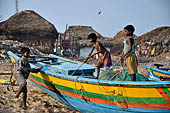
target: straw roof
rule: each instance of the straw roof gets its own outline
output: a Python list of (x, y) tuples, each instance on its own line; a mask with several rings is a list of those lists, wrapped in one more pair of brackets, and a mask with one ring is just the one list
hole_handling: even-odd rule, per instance
[[(58, 33), (54, 26), (45, 19), (35, 12), (31, 10), (27, 10), (17, 13), (9, 18), (9, 19), (5, 21), (0, 24), (0, 31), (5, 34), (12, 35), (20, 34), (35, 35), (39, 37), (56, 37)], [(13, 38), (15, 38), (14, 36)]]

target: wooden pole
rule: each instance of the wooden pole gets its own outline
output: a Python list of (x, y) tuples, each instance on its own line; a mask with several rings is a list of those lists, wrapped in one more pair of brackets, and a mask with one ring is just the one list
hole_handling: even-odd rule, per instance
[(61, 33), (59, 37), (60, 41), (60, 49), (59, 56), (61, 56), (62, 43), (61, 35)]
[(66, 27), (64, 35), (64, 41), (66, 37), (66, 33), (68, 25), (68, 24), (66, 24)]
[(9, 72), (0, 72), (0, 76), (3, 75), (11, 75), (13, 73)]
[(16, 0), (16, 13), (18, 13), (18, 0)]

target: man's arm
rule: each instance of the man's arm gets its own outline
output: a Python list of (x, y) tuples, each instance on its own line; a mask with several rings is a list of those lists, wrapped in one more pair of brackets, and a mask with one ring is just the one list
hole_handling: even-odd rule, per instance
[(85, 63), (86, 63), (89, 58), (90, 58), (93, 51), (95, 47), (93, 45), (90, 52), (88, 55), (88, 57), (86, 57), (86, 59), (82, 62)]
[(89, 58), (93, 52), (94, 48), (95, 48), (94, 45), (93, 45), (89, 54), (88, 53)]

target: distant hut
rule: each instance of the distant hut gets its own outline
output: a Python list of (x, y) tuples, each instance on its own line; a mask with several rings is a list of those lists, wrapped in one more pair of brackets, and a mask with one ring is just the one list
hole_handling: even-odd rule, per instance
[(55, 41), (58, 37), (58, 33), (54, 26), (45, 19), (38, 14), (31, 10), (27, 10), (17, 13), (9, 18), (9, 19), (0, 24), (0, 30), (6, 37), (6, 39), (15, 40), (26, 43), (27, 44), (31, 46), (33, 46), (37, 48), (41, 51), (45, 53), (49, 53), (53, 52), (54, 48), (54, 43)]
[[(59, 53), (57, 54), (60, 54), (64, 56), (79, 56), (80, 54), (80, 48), (87, 47), (91, 46), (93, 44), (89, 43), (89, 42), (87, 38), (90, 33), (96, 33), (96, 36), (97, 34), (99, 40), (104, 38), (103, 37), (103, 36), (97, 32), (93, 29), (92, 28), (91, 26), (69, 26), (63, 34), (61, 32), (60, 37), (59, 39), (58, 37), (56, 48), (60, 48), (58, 50)], [(63, 54), (60, 53), (63, 52)]]

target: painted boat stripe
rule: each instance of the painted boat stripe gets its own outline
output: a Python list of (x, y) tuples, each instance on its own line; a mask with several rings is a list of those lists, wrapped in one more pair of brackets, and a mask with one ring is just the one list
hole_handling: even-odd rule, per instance
[(15, 62), (14, 58), (11, 56), (9, 56), (11, 60), (12, 64), (16, 63)]
[(156, 88), (165, 99), (170, 105), (170, 98), (165, 92), (162, 88)]
[[(83, 90), (83, 95), (86, 96), (94, 98), (98, 98), (112, 101), (116, 100), (120, 102), (126, 102), (128, 99), (128, 102), (135, 103), (157, 103), (155, 102), (160, 103), (167, 103), (164, 98), (163, 98), (157, 97), (159, 98), (151, 97), (147, 97), (149, 98), (144, 97), (140, 98), (142, 97), (126, 97), (119, 95), (115, 96), (111, 94), (112, 95), (107, 95), (99, 94), (88, 92)], [(80, 94), (80, 95), (82, 94), (81, 90), (73, 89), (68, 87), (62, 86), (55, 84), (55, 87), (58, 89), (65, 90), (63, 91), (68, 91), (74, 93)], [(38, 81), (48, 85), (51, 85), (51, 83), (47, 81), (42, 80), (42, 79), (35, 76), (33, 76), (31, 75), (32, 78), (38, 80)]]
[(166, 75), (166, 74), (154, 71), (153, 70), (153, 74), (161, 76), (170, 77), (170, 75)]
[[(67, 80), (62, 79), (47, 75), (45, 75), (41, 73), (36, 74), (32, 73), (30, 73), (34, 76), (36, 76), (47, 81), (53, 81), (53, 83), (58, 84), (62, 86), (69, 87), (73, 89), (74, 89), (76, 85), (76, 89), (81, 89), (82, 87), (83, 86), (86, 91), (94, 93), (108, 95), (112, 94), (113, 96), (113, 91), (114, 93), (114, 95), (119, 95), (120, 93), (123, 94), (121, 93), (128, 94), (125, 96), (130, 97), (162, 97), (162, 95), (160, 95), (158, 91), (154, 88), (133, 88), (125, 87), (109, 86), (97, 85), (85, 83), (81, 83)], [(138, 92), (141, 94), (139, 95), (134, 92)], [(115, 91), (120, 91), (118, 92), (114, 92)], [(147, 90), (147, 94), (146, 92)], [(125, 92), (122, 92), (123, 91)]]
[(170, 99), (170, 88), (162, 88), (164, 91), (169, 97)]
[[(170, 72), (168, 72), (161, 70), (159, 72), (159, 70), (155, 68), (151, 68), (148, 66), (144, 67), (146, 68), (148, 72), (152, 73), (153, 71), (153, 75), (154, 74), (158, 76), (170, 77)], [(165, 72), (165, 73), (164, 74), (164, 72)]]
[[(169, 104), (166, 103), (156, 104), (140, 103), (133, 103), (119, 102), (111, 101), (102, 99), (94, 98), (83, 96), (73, 93), (65, 91), (58, 89), (56, 90), (58, 90), (62, 93), (69, 96), (81, 99), (88, 101), (90, 101), (96, 103), (104, 104), (113, 105), (119, 106), (127, 108), (146, 108), (157, 109), (161, 109), (159, 108), (164, 109), (170, 109), (170, 108)], [(30, 80), (34, 82), (43, 86), (44, 87), (53, 91), (54, 89), (50, 86), (42, 83), (37, 80), (33, 79), (35, 78), (29, 77)]]

